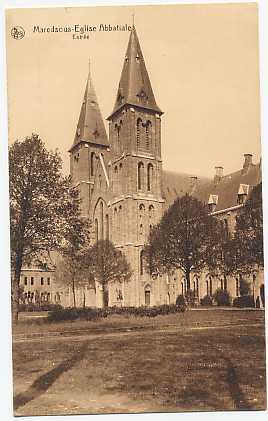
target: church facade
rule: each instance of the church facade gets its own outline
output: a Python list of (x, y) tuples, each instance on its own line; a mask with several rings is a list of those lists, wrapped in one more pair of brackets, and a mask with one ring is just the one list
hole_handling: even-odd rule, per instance
[[(109, 285), (109, 305), (133, 306), (166, 304), (175, 303), (177, 295), (185, 293), (185, 281), (182, 273), (178, 271), (174, 274), (152, 277), (145, 271), (143, 251), (150, 228), (159, 221), (165, 209), (179, 196), (187, 192), (206, 202), (215, 216), (224, 219), (232, 231), (236, 214), (243, 203), (251, 188), (260, 182), (261, 166), (252, 164), (251, 154), (246, 154), (243, 169), (228, 177), (223, 177), (223, 167), (217, 167), (214, 181), (170, 173), (162, 171), (161, 142), (161, 117), (163, 113), (156, 102), (135, 28), (133, 27), (130, 35), (114, 107), (108, 118), (109, 126), (109, 134), (107, 135), (90, 73), (89, 74), (73, 144), (70, 149), (70, 170), (73, 182), (80, 192), (82, 215), (92, 221), (95, 240), (108, 239), (124, 253), (131, 267), (132, 273), (131, 280), (125, 283), (115, 282)], [(193, 275), (191, 288), (199, 299), (206, 295), (212, 295), (217, 288), (228, 289), (232, 297), (239, 295), (239, 279), (214, 279), (209, 274)], [(87, 305), (101, 307), (103, 303), (101, 287), (97, 285), (94, 291), (86, 288), (83, 294), (83, 302)], [(263, 274), (256, 273), (254, 280), (255, 294), (260, 294), (260, 289), (263, 282)], [(227, 199), (225, 193), (230, 192)]]
[(74, 142), (70, 150), (71, 174), (74, 184), (79, 188), (82, 205), (82, 215), (91, 219), (94, 229), (95, 239), (109, 239), (124, 253), (131, 266), (133, 273), (131, 280), (122, 285), (111, 285), (109, 293), (109, 305), (116, 305), (119, 301), (122, 305), (133, 306), (159, 304), (165, 300), (162, 284), (159, 279), (152, 281), (151, 277), (145, 272), (143, 254), (143, 248), (151, 226), (159, 221), (163, 212), (164, 200), (162, 194), (161, 124), (162, 112), (156, 103), (135, 28), (132, 29), (130, 36), (114, 108), (108, 119), (109, 123), (109, 138), (107, 135), (90, 74), (88, 79)]

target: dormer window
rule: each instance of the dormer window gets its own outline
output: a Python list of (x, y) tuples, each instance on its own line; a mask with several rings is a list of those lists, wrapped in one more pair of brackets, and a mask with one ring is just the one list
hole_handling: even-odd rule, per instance
[(209, 212), (214, 212), (218, 203), (218, 195), (213, 195), (212, 193), (209, 197), (208, 204)]
[(248, 195), (249, 191), (249, 185), (245, 184), (240, 184), (238, 192), (237, 201), (238, 204), (244, 204)]

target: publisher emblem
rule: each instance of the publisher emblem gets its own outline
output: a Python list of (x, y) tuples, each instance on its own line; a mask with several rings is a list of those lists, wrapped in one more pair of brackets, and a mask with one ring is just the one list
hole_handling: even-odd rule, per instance
[(17, 26), (13, 27), (11, 31), (11, 35), (13, 38), (18, 40), (22, 39), (25, 35), (25, 30), (20, 26)]

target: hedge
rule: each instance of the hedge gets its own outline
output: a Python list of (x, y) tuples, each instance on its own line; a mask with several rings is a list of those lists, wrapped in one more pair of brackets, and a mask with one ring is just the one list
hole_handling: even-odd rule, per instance
[(63, 308), (60, 304), (56, 304), (48, 303), (38, 305), (38, 304), (31, 303), (29, 304), (19, 304), (19, 312), (29, 312), (54, 311), (58, 311), (63, 309)]
[(48, 320), (51, 321), (80, 320), (95, 320), (108, 317), (108, 316), (116, 314), (123, 315), (132, 315), (138, 317), (155, 317), (159, 315), (163, 315), (185, 311), (185, 307), (174, 305), (160, 305), (162, 306), (146, 307), (110, 307), (99, 309), (87, 307), (83, 308), (67, 308), (50, 312), (48, 316)]
[(241, 307), (239, 308), (248, 307), (255, 307), (255, 303), (254, 298), (252, 295), (246, 295), (238, 297), (233, 300), (233, 306), (236, 307)]
[(209, 295), (208, 295), (204, 296), (204, 297), (200, 299), (200, 304), (203, 306), (212, 306), (213, 304), (213, 300), (211, 296)]

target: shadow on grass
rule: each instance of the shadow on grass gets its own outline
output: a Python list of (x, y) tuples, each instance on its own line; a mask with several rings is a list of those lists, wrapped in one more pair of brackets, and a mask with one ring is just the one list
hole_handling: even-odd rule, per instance
[(25, 405), (29, 402), (37, 398), (48, 390), (59, 377), (64, 373), (68, 371), (73, 368), (75, 364), (83, 359), (87, 348), (87, 343), (84, 346), (77, 350), (72, 356), (72, 357), (64, 361), (54, 368), (37, 379), (33, 383), (26, 391), (19, 394), (14, 397), (13, 404), (15, 410)]
[(223, 358), (226, 363), (227, 374), (226, 377), (226, 383), (227, 381), (229, 391), (235, 407), (238, 410), (251, 410), (252, 408), (241, 389), (238, 381), (236, 371), (230, 359), (223, 357)]

